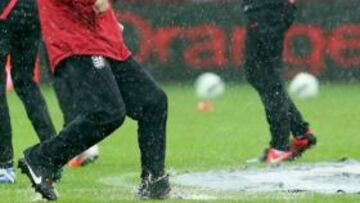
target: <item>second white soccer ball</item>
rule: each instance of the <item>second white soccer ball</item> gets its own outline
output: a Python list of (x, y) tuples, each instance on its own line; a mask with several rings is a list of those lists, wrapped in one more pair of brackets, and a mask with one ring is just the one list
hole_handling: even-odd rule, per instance
[(213, 99), (217, 98), (223, 94), (225, 90), (225, 84), (221, 77), (214, 73), (208, 72), (202, 74), (196, 79), (195, 86), (196, 95), (201, 99)]
[(70, 167), (75, 168), (82, 166), (84, 166), (97, 160), (99, 156), (99, 149), (98, 145), (95, 145), (73, 158), (69, 163)]
[(98, 145), (95, 145), (91, 147), (84, 152), (82, 153), (85, 159), (89, 159), (94, 160), (92, 159), (97, 159), (99, 155), (99, 149)]
[(297, 74), (291, 82), (289, 88), (289, 90), (290, 94), (301, 99), (308, 99), (316, 97), (319, 93), (319, 83), (318, 79), (314, 76), (308, 73), (303, 72), (298, 74)]

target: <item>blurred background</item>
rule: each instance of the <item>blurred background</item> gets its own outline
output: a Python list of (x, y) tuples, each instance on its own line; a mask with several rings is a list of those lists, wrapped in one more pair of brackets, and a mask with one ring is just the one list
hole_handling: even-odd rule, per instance
[[(119, 21), (125, 25), (124, 35), (127, 43), (136, 55), (138, 59), (150, 69), (156, 79), (168, 81), (182, 81), (191, 80), (201, 72), (210, 71), (220, 74), (226, 80), (243, 80), (243, 56), (245, 35), (244, 18), (239, 0), (153, 0), (149, 1), (139, 0), (122, 0), (116, 2), (114, 6), (118, 14)], [(296, 22), (287, 35), (285, 50), (283, 55), (286, 66), (285, 77), (290, 78), (300, 71), (307, 71), (323, 80), (334, 81), (360, 80), (360, 13), (359, 0), (298, 0), (298, 8)]]
[[(153, 74), (155, 78), (161, 81), (191, 81), (202, 72), (209, 71), (217, 73), (227, 81), (243, 81), (244, 42), (245, 38), (244, 16), (240, 0), (153, 0), (149, 1), (139, 0), (116, 0), (113, 5), (117, 13), (118, 20), (125, 26), (124, 36), (128, 45), (138, 60), (146, 66)], [(316, 76), (322, 80), (331, 81), (356, 81), (360, 79), (360, 8), (358, 4), (360, 0), (298, 0), (298, 6), (296, 22), (289, 31), (286, 38), (283, 58), (286, 65), (284, 73), (286, 78), (292, 78), (296, 73), (304, 71)], [(49, 81), (48, 67), (43, 53), (40, 62), (42, 69), (42, 81)]]
[[(169, 170), (180, 173), (233, 168), (237, 168), (250, 158), (258, 157), (267, 145), (270, 137), (261, 101), (253, 88), (245, 84), (243, 67), (244, 57), (244, 46), (246, 29), (240, 0), (115, 0), (114, 5), (119, 20), (124, 26), (124, 38), (137, 59), (161, 82), (170, 99), (169, 108), (167, 166)], [(360, 101), (360, 11), (359, 0), (299, 0), (296, 21), (287, 34), (283, 56), (285, 64), (283, 75), (286, 79), (291, 80), (300, 72), (307, 72), (317, 78), (300, 77), (300, 83), (294, 87), (302, 91), (302, 81), (308, 81), (316, 92), (309, 92), (318, 97), (304, 101), (297, 98), (294, 100), (314, 128), (319, 140), (317, 147), (302, 158), (300, 163), (332, 161), (344, 157), (360, 159), (359, 143)], [(136, 123), (128, 119), (123, 127), (113, 136), (101, 143), (99, 162), (82, 170), (69, 170), (61, 187), (66, 202), (106, 202), (133, 198), (133, 189), (138, 182), (139, 156), (136, 133)], [(15, 136), (16, 153), (19, 157), (21, 152), (31, 142), (35, 142), (35, 136), (26, 136), (34, 133), (27, 119), (23, 108), (14, 93), (9, 93), (10, 103), (16, 107), (11, 109), (14, 125), (14, 133), (22, 136)], [(300, 202), (359, 202), (359, 196), (299, 195)], [(58, 130), (62, 128), (62, 116), (51, 88), (44, 84), (42, 88)], [(220, 87), (216, 94), (216, 105), (204, 103), (198, 98), (202, 91), (208, 94), (207, 88), (214, 83)], [(42, 47), (38, 72), (42, 82), (47, 83), (51, 81), (44, 50)], [(217, 73), (220, 79), (212, 77), (204, 82), (204, 88), (192, 87), (198, 76), (205, 72)], [(12, 188), (6, 189), (0, 188), (5, 197), (17, 198), (17, 202), (23, 202), (27, 196)], [(220, 199), (227, 197), (228, 193), (221, 193), (217, 190), (209, 190), (208, 195), (219, 194)], [(279, 202), (262, 195), (255, 194), (256, 198), (266, 199), (258, 202)], [(249, 197), (240, 192), (236, 199), (245, 200)], [(20, 189), (25, 188), (25, 180), (20, 179)], [(317, 95), (318, 78), (320, 82), (320, 94)], [(195, 188), (191, 187), (188, 193), (193, 194)], [(292, 196), (285, 201), (298, 200)], [(344, 182), (349, 180), (354, 176), (348, 176)], [(101, 177), (95, 183), (94, 177)], [(198, 194), (204, 194), (202, 189)]]

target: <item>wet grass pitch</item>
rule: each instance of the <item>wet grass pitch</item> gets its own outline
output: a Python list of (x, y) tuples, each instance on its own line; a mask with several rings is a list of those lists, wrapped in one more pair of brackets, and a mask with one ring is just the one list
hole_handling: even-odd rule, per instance
[[(173, 192), (174, 202), (196, 202), (200, 200), (212, 200), (218, 202), (229, 202), (229, 197), (236, 197), (230, 201), (254, 202), (360, 202), (360, 195), (339, 193), (335, 194), (326, 194), (318, 192), (305, 192), (291, 193), (255, 191), (212, 189), (210, 193), (206, 187), (183, 185), (175, 181), (179, 175), (191, 172), (204, 173), (211, 171), (229, 171), (242, 168), (246, 160), (260, 155), (269, 142), (269, 136), (268, 129), (261, 104), (256, 92), (247, 85), (228, 85), (224, 96), (215, 101), (215, 108), (213, 112), (200, 112), (196, 110), (197, 99), (191, 85), (178, 86), (166, 84), (164, 87), (169, 96), (169, 106), (167, 167), (172, 174)], [(65, 168), (62, 181), (58, 185), (60, 196), (59, 202), (139, 202), (134, 197), (139, 180), (139, 152), (137, 144), (136, 123), (128, 119), (122, 128), (117, 131), (109, 138), (100, 144), (100, 158), (95, 164), (79, 169)], [(342, 157), (350, 157), (360, 161), (360, 83), (346, 85), (342, 84), (326, 84), (321, 86), (319, 97), (308, 101), (294, 100), (311, 125), (319, 139), (318, 145), (307, 153), (300, 159), (285, 166), (321, 163), (336, 160)], [(37, 141), (35, 134), (25, 114), (24, 109), (13, 91), (8, 96), (11, 112), (16, 158), (20, 158), (22, 149)], [(28, 202), (34, 200), (34, 194), (30, 187), (27, 179), (17, 171), (17, 183), (9, 186), (0, 186), (0, 202)], [(62, 127), (62, 116), (51, 88), (46, 86), (42, 88), (49, 105), (51, 113), (58, 130)], [(256, 166), (256, 170), (266, 170), (262, 164)], [(192, 199), (194, 200), (184, 200), (180, 198)]]

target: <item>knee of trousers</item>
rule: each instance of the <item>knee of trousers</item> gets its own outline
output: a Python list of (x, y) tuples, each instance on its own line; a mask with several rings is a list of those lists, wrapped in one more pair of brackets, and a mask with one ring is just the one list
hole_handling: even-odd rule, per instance
[(159, 89), (156, 92), (149, 101), (148, 105), (148, 108), (153, 108), (157, 109), (158, 112), (162, 114), (168, 110), (168, 98), (166, 94), (163, 90)]
[(246, 79), (251, 86), (260, 91), (260, 90), (264, 90), (263, 89), (267, 87), (265, 87), (266, 83), (261, 76), (256, 75), (252, 73), (247, 72), (246, 75)]
[(125, 110), (117, 109), (102, 109), (97, 111), (89, 112), (86, 117), (90, 123), (91, 123), (103, 132), (102, 134), (104, 135), (115, 130), (121, 126), (125, 120), (126, 115)]
[(145, 103), (143, 103), (141, 108), (137, 108), (141, 111), (138, 111), (130, 112), (129, 116), (134, 119), (140, 121), (145, 121), (162, 122), (159, 120), (162, 120), (167, 117), (168, 107), (168, 98), (165, 92), (160, 89), (158, 89), (150, 95), (146, 99)]
[(115, 110), (111, 112), (107, 112), (107, 116), (103, 119), (103, 122), (110, 131), (116, 130), (118, 128), (124, 123), (126, 116), (126, 111), (120, 110)]
[(246, 80), (257, 90), (261, 92), (262, 91), (269, 91), (277, 89), (282, 87), (282, 82), (279, 77), (274, 76), (266, 74), (256, 74), (249, 72), (247, 72), (246, 75)]

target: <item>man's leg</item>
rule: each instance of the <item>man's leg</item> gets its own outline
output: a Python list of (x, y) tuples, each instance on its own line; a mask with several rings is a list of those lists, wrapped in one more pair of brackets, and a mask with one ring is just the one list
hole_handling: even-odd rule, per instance
[[(0, 170), (6, 170), (13, 167), (13, 157), (12, 132), (9, 111), (6, 94), (6, 78), (7, 80), (6, 72), (7, 54), (8, 56), (10, 46), (9, 43), (9, 38), (11, 34), (8, 28), (8, 24), (5, 20), (0, 23), (0, 34), (1, 38), (0, 39)], [(3, 175), (0, 175), (0, 181), (7, 182), (10, 180)]]
[[(55, 91), (59, 104), (61, 110), (63, 115), (63, 121), (64, 119), (63, 127), (66, 127), (76, 116), (77, 115), (76, 106), (74, 103), (73, 98), (74, 98), (73, 93), (71, 86), (68, 82), (68, 81), (63, 78), (59, 77), (55, 77), (54, 81), (54, 85)], [(88, 150), (93, 150), (93, 149), (98, 147), (99, 146), (95, 145), (75, 157), (69, 162), (69, 166), (73, 168), (77, 168), (78, 167), (87, 165), (87, 164), (95, 162), (99, 157), (99, 155), (89, 156), (88, 155)]]
[[(7, 184), (15, 182), (15, 173), (13, 167), (13, 160), (14, 152), (13, 154), (12, 135), (12, 131), (11, 127), (9, 111), (8, 106), (6, 95), (6, 74), (5, 67), (7, 56), (3, 52), (2, 54), (0, 49), (0, 184)], [(5, 48), (1, 46), (1, 42), (0, 43), (0, 48)], [(4, 39), (0, 39), (1, 41)]]
[[(19, 164), (21, 169), (29, 178), (38, 192), (42, 194), (44, 198), (55, 200), (57, 196), (52, 185), (53, 175), (55, 171), (63, 166), (72, 158), (107, 137), (123, 123), (126, 111), (120, 92), (115, 81), (111, 70), (104, 60), (104, 66), (95, 66), (92, 57), (72, 57), (64, 61), (58, 68), (55, 76), (63, 78), (70, 84), (73, 91), (74, 101), (77, 108), (77, 116), (56, 136), (32, 147), (28, 149), (24, 152), (25, 160), (21, 160)], [(35, 176), (42, 177), (44, 181), (37, 183)]]
[(57, 70), (56, 77), (64, 78), (70, 84), (73, 91), (73, 99), (77, 115), (58, 135), (40, 145), (37, 149), (40, 154), (44, 155), (53, 162), (56, 167), (62, 167), (73, 157), (102, 140), (121, 125), (125, 117), (125, 106), (119, 90), (112, 74), (110, 67), (106, 65), (100, 69), (94, 67), (91, 57), (72, 57), (64, 62)]
[(166, 127), (168, 106), (166, 93), (164, 93), (151, 77), (134, 59), (131, 58), (123, 62), (120, 62), (111, 60), (111, 66), (125, 103), (127, 111), (127, 115), (137, 121), (138, 121), (138, 138), (141, 155), (142, 172), (141, 176), (143, 181), (150, 178), (154, 180), (163, 178), (156, 189), (143, 188), (141, 196), (149, 198), (166, 198), (170, 189), (164, 172), (165, 164), (166, 138)]
[(281, 79), (282, 58), (283, 42), (285, 33), (287, 28), (282, 21), (280, 15), (275, 12), (280, 12), (264, 8), (263, 11), (255, 11), (250, 14), (249, 21), (246, 43), (246, 58), (245, 65), (247, 78), (250, 83), (258, 92), (265, 107), (266, 115), (269, 124), (272, 137), (270, 146), (279, 150), (286, 150), (289, 146), (290, 123), (289, 116), (289, 99)]
[[(246, 60), (245, 65), (248, 80), (258, 91), (265, 107), (267, 118), (269, 124), (272, 137), (270, 146), (278, 150), (285, 151), (289, 150), (289, 137), (290, 131), (295, 135), (303, 136), (309, 133), (308, 128), (308, 123), (304, 121), (300, 113), (288, 95), (282, 83), (281, 77), (283, 42), (286, 32), (293, 21), (294, 9), (294, 5), (286, 4), (282, 7), (268, 8), (264, 8), (260, 11), (255, 11), (248, 14), (249, 20), (248, 30), (246, 44)], [(316, 139), (309, 140), (307, 135), (305, 142), (301, 136), (301, 140), (294, 139), (291, 145), (292, 150), (288, 153), (284, 153), (281, 159), (285, 160), (296, 156), (312, 145), (316, 144)]]
[[(7, 56), (6, 53), (0, 53), (0, 168), (9, 168), (13, 166), (13, 155), (12, 134), (9, 111), (6, 94), (6, 73), (5, 68)], [(2, 41), (2, 39), (0, 39), (0, 41)], [(0, 43), (1, 46), (1, 42)]]
[(52, 136), (57, 135), (53, 124), (45, 101), (38, 86), (33, 79), (34, 68), (39, 46), (40, 34), (40, 26), (38, 22), (36, 1), (31, 0), (29, 1), (20, 1), (12, 14), (14, 19), (11, 19), (15, 31), (11, 39), (11, 53), (12, 74), (15, 91), (22, 101), (25, 107), (28, 116), (38, 136), (41, 141), (48, 139)]

